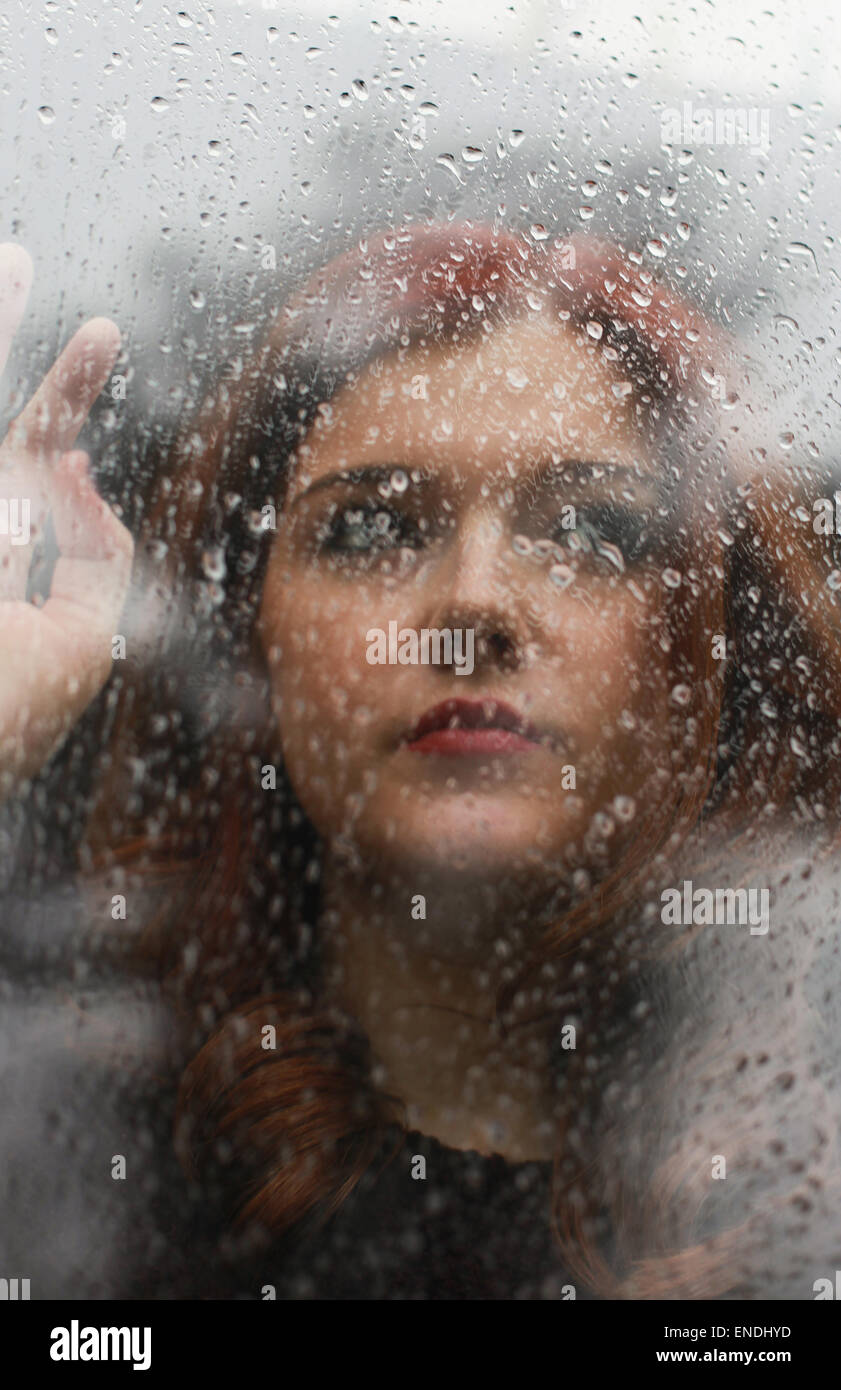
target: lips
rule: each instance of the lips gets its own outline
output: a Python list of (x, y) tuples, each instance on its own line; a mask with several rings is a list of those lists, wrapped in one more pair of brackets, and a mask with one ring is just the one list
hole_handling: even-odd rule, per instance
[(494, 700), (475, 702), (453, 699), (441, 703), (427, 711), (411, 728), (405, 738), (406, 745), (413, 752), (454, 756), (495, 755), (532, 751), (544, 741), (539, 731), (507, 704)]

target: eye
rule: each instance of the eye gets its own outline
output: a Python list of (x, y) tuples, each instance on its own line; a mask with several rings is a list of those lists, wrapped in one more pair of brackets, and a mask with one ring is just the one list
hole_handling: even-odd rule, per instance
[(399, 547), (419, 548), (424, 542), (420, 529), (413, 520), (397, 509), (377, 500), (367, 501), (341, 506), (318, 526), (316, 537), (318, 552), (345, 557), (362, 556)]
[(558, 521), (551, 531), (551, 539), (564, 545), (573, 556), (592, 557), (606, 561), (617, 569), (640, 562), (654, 551), (660, 543), (660, 536), (650, 512), (627, 505), (606, 502), (576, 507), (573, 526), (568, 516)]

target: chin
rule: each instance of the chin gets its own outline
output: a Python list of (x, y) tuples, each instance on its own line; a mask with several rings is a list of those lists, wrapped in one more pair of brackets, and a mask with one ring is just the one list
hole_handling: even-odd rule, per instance
[(548, 807), (524, 796), (490, 791), (486, 794), (449, 794), (401, 799), (387, 808), (372, 805), (363, 825), (358, 825), (360, 847), (368, 858), (383, 861), (410, 874), (413, 870), (488, 880), (523, 873), (532, 873), (559, 861), (563, 847), (582, 830), (580, 814), (553, 806), (551, 818), (547, 815)]

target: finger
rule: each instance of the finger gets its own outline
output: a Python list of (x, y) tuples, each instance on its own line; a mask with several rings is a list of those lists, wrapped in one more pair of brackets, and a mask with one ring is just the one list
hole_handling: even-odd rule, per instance
[(119, 352), (121, 339), (118, 327), (110, 319), (98, 318), (89, 321), (76, 332), (25, 407), (12, 423), (0, 451), (0, 466), (20, 466), (22, 453), (38, 463), (52, 464), (59, 455), (71, 449), (85, 420), (108, 377)]
[(25, 248), (14, 243), (1, 243), (0, 248), (0, 375), (5, 368), (14, 338), (23, 316), (34, 276), (33, 262)]

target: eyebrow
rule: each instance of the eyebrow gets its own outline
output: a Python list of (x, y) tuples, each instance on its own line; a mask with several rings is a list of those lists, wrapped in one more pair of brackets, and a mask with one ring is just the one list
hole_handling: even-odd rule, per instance
[(564, 482), (566, 473), (577, 472), (583, 475), (583, 481), (601, 482), (601, 479), (587, 476), (597, 469), (603, 472), (607, 478), (650, 485), (658, 489), (662, 484), (662, 473), (660, 469), (641, 470), (637, 465), (622, 464), (602, 459), (566, 459), (558, 461), (552, 460), (540, 462), (522, 478), (510, 480), (521, 490)]
[(408, 474), (417, 470), (408, 468), (405, 464), (396, 463), (384, 464), (361, 465), (355, 468), (343, 470), (329, 474), (317, 480), (297, 495), (289, 504), (292, 508), (299, 502), (315, 493), (331, 487), (343, 484), (359, 485), (360, 483), (373, 484), (390, 480), (395, 472), (402, 471)]
[[(611, 478), (628, 479), (643, 483), (650, 482), (656, 486), (659, 480), (659, 471), (653, 468), (650, 473), (642, 472), (635, 466), (615, 463), (604, 459), (585, 460), (573, 458), (560, 461), (542, 461), (520, 478), (507, 477), (506, 481), (519, 490), (532, 486), (543, 485), (554, 480), (561, 481), (564, 474), (570, 471), (585, 474), (595, 469), (604, 470)], [(290, 508), (316, 493), (339, 485), (374, 485), (391, 479), (395, 472), (401, 471), (411, 476), (418, 468), (396, 461), (389, 464), (363, 465), (331, 473), (317, 480), (297, 495), (289, 504)], [(429, 483), (435, 475), (428, 472), (419, 482)]]

